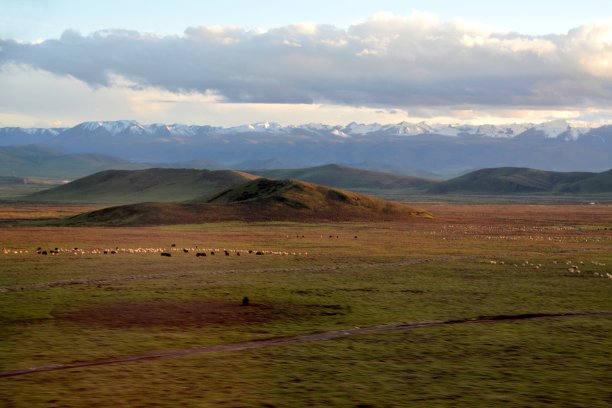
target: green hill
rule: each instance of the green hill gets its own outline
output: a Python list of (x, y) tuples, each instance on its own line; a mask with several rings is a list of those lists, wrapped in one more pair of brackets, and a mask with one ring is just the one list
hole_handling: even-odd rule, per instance
[(211, 198), (204, 198), (186, 203), (142, 203), (108, 208), (75, 216), (61, 221), (61, 225), (136, 225), (185, 224), (232, 220), (247, 221), (292, 221), (296, 222), (345, 221), (408, 221), (417, 217), (431, 218), (429, 213), (400, 203), (387, 201), (366, 195), (331, 188), (295, 180), (280, 180), (256, 179), (226, 190)]
[(360, 191), (389, 190), (413, 190), (431, 185), (433, 181), (422, 178), (401, 175), (383, 172), (366, 170), (333, 164), (308, 168), (294, 169), (253, 170), (252, 172), (267, 178), (276, 179), (296, 179), (319, 184), (331, 187), (348, 189)]
[(570, 186), (588, 179), (597, 175), (597, 173), (581, 172), (560, 172), (546, 171), (527, 168), (504, 167), (478, 170), (453, 179), (438, 183), (428, 188), (428, 192), (440, 194), (451, 193), (459, 194), (463, 193), (476, 194), (547, 193), (552, 193), (562, 191)]
[(166, 202), (178, 202), (214, 194), (235, 184), (239, 184), (258, 177), (244, 172), (227, 170), (217, 171), (190, 169), (168, 169), (154, 168), (141, 170), (109, 170), (100, 172), (51, 189), (29, 195), (27, 199), (33, 201), (62, 202), (133, 203), (149, 201)]
[(560, 192), (590, 194), (605, 193), (612, 193), (612, 169), (604, 172), (595, 174), (592, 176), (576, 182), (563, 186), (559, 190)]

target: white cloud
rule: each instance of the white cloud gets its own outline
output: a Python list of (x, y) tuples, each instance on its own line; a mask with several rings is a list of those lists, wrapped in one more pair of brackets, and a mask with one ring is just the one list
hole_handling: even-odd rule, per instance
[[(125, 30), (104, 30), (86, 36), (68, 30), (58, 39), (26, 44), (10, 40), (0, 40), (0, 76), (16, 75), (15, 66), (32, 66), (30, 73), (44, 71), (54, 74), (45, 78), (56, 82), (55, 91), (75, 79), (90, 86), (79, 88), (71, 82), (75, 101), (81, 95), (97, 93), (96, 100), (130, 94), (123, 103), (127, 117), (139, 109), (167, 110), (151, 101), (170, 98), (195, 100), (201, 97), (207, 106), (223, 102), (225, 106), (283, 105), (346, 106), (355, 109), (398, 109), (406, 111), (421, 109), (469, 111), (526, 109), (536, 111), (572, 111), (589, 108), (606, 109), (612, 101), (612, 23), (599, 23), (576, 28), (563, 35), (532, 36), (498, 31), (490, 27), (461, 20), (444, 22), (431, 13), (415, 12), (405, 17), (381, 12), (367, 20), (344, 29), (332, 26), (303, 23), (266, 30), (248, 30), (238, 27), (191, 27), (181, 36), (158, 36)], [(34, 92), (32, 83), (23, 82), (24, 92)], [(2, 95), (5, 105), (14, 110), (7, 96)]]

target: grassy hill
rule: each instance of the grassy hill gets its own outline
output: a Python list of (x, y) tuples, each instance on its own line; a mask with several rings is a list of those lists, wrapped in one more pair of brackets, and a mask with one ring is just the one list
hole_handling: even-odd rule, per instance
[(332, 187), (363, 191), (386, 190), (412, 190), (430, 185), (435, 182), (423, 178), (407, 176), (390, 173), (360, 169), (334, 164), (308, 168), (294, 169), (254, 170), (253, 172), (264, 177), (275, 179), (296, 179)]
[[(573, 185), (577, 186), (581, 183), (598, 175), (598, 173), (580, 172), (560, 172), (546, 171), (527, 168), (503, 167), (477, 170), (453, 179), (438, 183), (428, 188), (429, 193), (452, 193), (457, 194), (464, 193), (479, 194), (477, 193), (492, 194), (535, 193), (553, 193), (563, 191)], [(597, 188), (589, 184), (583, 188)]]
[(590, 177), (581, 180), (561, 187), (559, 190), (560, 192), (577, 193), (587, 194), (596, 193), (612, 193), (612, 169), (607, 171), (595, 174)]
[(166, 169), (155, 168), (140, 170), (110, 170), (99, 172), (63, 185), (27, 196), (28, 200), (37, 201), (68, 202), (128, 203), (133, 203), (149, 201), (166, 202), (176, 202), (188, 200), (207, 195), (212, 195), (232, 185), (241, 183), (258, 177), (247, 173), (229, 170), (217, 171), (190, 169)]
[(108, 208), (75, 216), (61, 221), (61, 225), (118, 225), (122, 226), (135, 225), (185, 224), (235, 220), (244, 221), (302, 221), (307, 222), (330, 221), (408, 221), (417, 217), (430, 218), (430, 213), (403, 204), (387, 201), (361, 194), (331, 188), (295, 180), (282, 180), (256, 179), (224, 191), (211, 198), (202, 198), (185, 203), (142, 203)]

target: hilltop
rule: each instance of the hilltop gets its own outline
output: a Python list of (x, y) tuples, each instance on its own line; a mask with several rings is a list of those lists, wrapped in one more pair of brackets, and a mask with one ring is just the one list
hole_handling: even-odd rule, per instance
[(296, 222), (343, 221), (408, 221), (416, 217), (431, 218), (430, 213), (402, 204), (388, 201), (365, 195), (295, 180), (274, 180), (259, 178), (223, 191), (212, 198), (205, 197), (181, 203), (144, 203), (113, 207), (82, 214), (60, 221), (60, 225), (114, 225), (123, 226), (134, 225), (185, 224), (235, 220), (242, 221), (292, 221)]
[(257, 178), (258, 176), (242, 172), (230, 170), (209, 171), (211, 170), (153, 168), (141, 170), (110, 170), (102, 171), (57, 187), (30, 195), (26, 198), (31, 201), (66, 202), (130, 203), (150, 201), (165, 202), (176, 202), (188, 200), (214, 194), (233, 185)]

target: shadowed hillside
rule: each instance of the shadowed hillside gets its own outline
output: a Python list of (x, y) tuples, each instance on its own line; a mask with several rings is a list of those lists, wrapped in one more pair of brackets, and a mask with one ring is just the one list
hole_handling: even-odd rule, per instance
[(28, 196), (28, 200), (39, 201), (79, 202), (122, 203), (132, 203), (149, 201), (166, 202), (178, 202), (214, 194), (233, 185), (257, 178), (257, 176), (242, 172), (226, 170), (222, 171), (215, 171), (191, 169), (165, 169), (155, 168), (151, 169), (129, 171), (125, 170), (109, 170), (97, 173), (51, 189)]
[(470, 193), (501, 194), (524, 193), (552, 193), (562, 191), (572, 185), (576, 185), (598, 175), (598, 173), (580, 172), (553, 172), (526, 168), (504, 167), (478, 170), (434, 185), (427, 190), (431, 193)]
[(204, 198), (186, 203), (145, 203), (114, 207), (104, 209), (75, 216), (61, 221), (61, 225), (126, 225), (185, 224), (232, 220), (247, 221), (391, 221), (407, 221), (416, 217), (430, 218), (431, 214), (406, 205), (352, 192), (334, 189), (310, 183), (293, 180), (281, 180), (257, 179), (226, 190), (211, 199)]
[(268, 178), (277, 179), (285, 179), (290, 178), (324, 185), (337, 188), (364, 190), (411, 190), (430, 185), (436, 182), (422, 178), (407, 176), (383, 172), (359, 169), (335, 164), (299, 169), (285, 169), (263, 170), (252, 171), (252, 172)]

